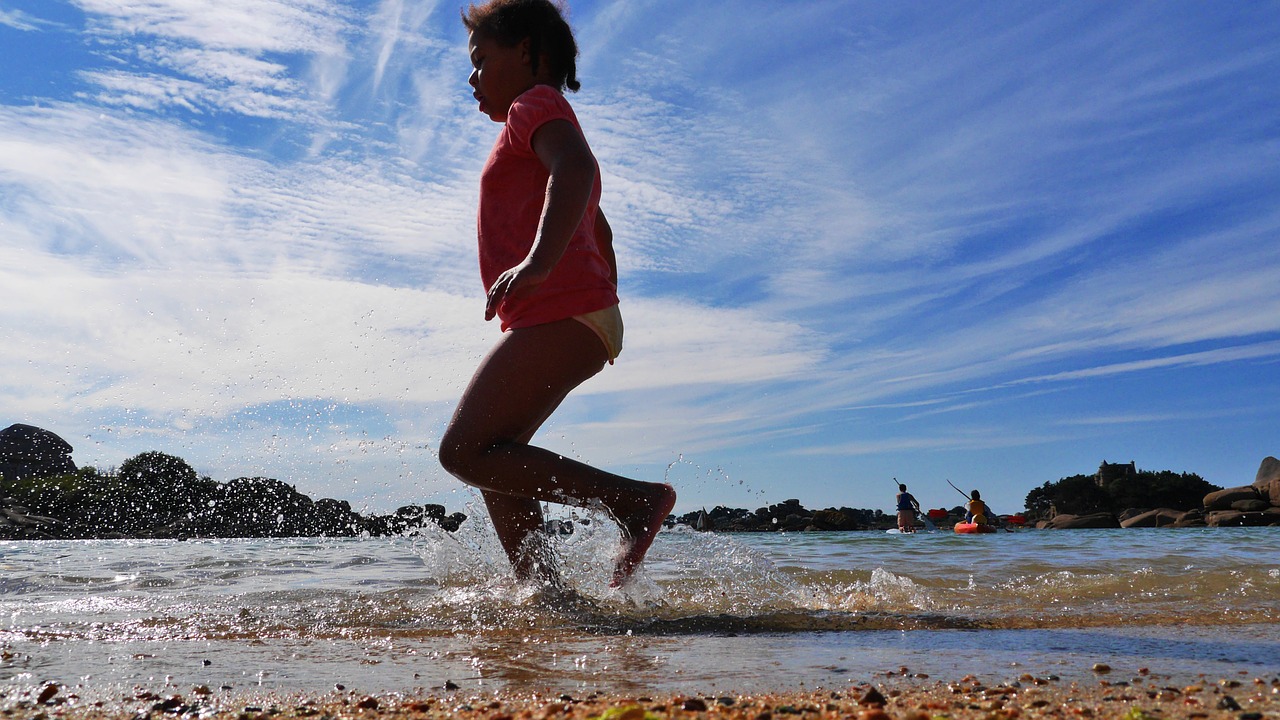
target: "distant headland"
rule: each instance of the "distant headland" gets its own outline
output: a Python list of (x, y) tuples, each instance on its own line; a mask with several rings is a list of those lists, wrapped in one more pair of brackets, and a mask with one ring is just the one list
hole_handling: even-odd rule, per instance
[[(71, 460), (72, 446), (52, 431), (16, 423), (0, 431), (0, 539), (81, 539), (395, 536), (414, 532), (430, 524), (454, 532), (468, 517), (437, 504), (407, 505), (388, 515), (358, 513), (346, 500), (310, 497), (288, 484), (272, 478), (240, 477), (223, 483), (199, 475), (183, 459), (157, 451), (142, 452), (110, 471), (78, 466)], [(1280, 525), (1280, 459), (1266, 457), (1251, 485), (1222, 489), (1191, 473), (1140, 471), (1135, 464), (1102, 463), (1097, 473), (1048, 482), (1027, 494), (1024, 511), (1000, 517), (1007, 526), (1052, 529)], [(896, 526), (896, 516), (881, 510), (840, 507), (811, 510), (792, 499), (753, 510), (719, 506), (667, 518), (669, 523), (715, 532), (883, 531)], [(926, 515), (944, 529), (965, 516), (962, 507), (930, 509)], [(573, 523), (556, 522), (554, 531), (572, 533)]]

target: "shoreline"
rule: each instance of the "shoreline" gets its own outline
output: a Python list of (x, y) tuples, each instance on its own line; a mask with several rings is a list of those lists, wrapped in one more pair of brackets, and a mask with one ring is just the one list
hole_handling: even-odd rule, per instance
[(456, 718), (460, 720), (699, 720), (713, 718), (723, 720), (848, 719), (863, 720), (1007, 720), (1018, 718), (1122, 718), (1126, 720), (1269, 720), (1280, 716), (1280, 675), (1263, 676), (1243, 670), (1184, 679), (1143, 668), (1131, 677), (1120, 676), (1102, 663), (1094, 667), (1094, 680), (1068, 680), (1025, 673), (1006, 683), (986, 685), (972, 674), (939, 680), (903, 667), (878, 674), (866, 682), (769, 692), (628, 693), (557, 689), (476, 691), (450, 686), (370, 695), (340, 686), (324, 693), (277, 691), (226, 693), (204, 687), (157, 686), (117, 689), (112, 697), (95, 697), (80, 687), (54, 684), (0, 686), (0, 712), (7, 716), (103, 720), (138, 720), (171, 716), (245, 720), (366, 718)]

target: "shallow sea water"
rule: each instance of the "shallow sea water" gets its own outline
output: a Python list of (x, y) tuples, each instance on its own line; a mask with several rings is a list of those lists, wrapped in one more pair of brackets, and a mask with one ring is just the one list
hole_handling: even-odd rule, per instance
[(1025, 674), (1088, 678), (1096, 662), (1111, 664), (1118, 679), (1145, 669), (1174, 678), (1245, 673), (1269, 677), (1280, 671), (1280, 528), (1025, 531), (968, 537), (947, 533), (900, 536), (881, 533), (709, 534), (679, 529), (661, 533), (640, 576), (622, 592), (606, 585), (617, 537), (610, 525), (579, 517), (576, 532), (556, 542), (571, 594), (554, 596), (515, 584), (483, 517), (450, 534), (431, 528), (417, 537), (370, 539), (0, 542), (0, 686), (58, 681), (92, 694), (140, 685), (207, 686), (216, 691), (327, 691), (338, 685), (367, 692), (431, 690), (452, 682), (464, 690), (545, 690), (559, 692), (731, 692), (843, 686), (888, 672), (950, 679), (970, 674), (995, 683)]

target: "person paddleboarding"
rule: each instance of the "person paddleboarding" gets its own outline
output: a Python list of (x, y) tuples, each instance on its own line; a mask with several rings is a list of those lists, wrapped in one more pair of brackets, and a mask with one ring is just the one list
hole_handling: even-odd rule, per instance
[(898, 483), (898, 493), (896, 497), (897, 520), (898, 528), (901, 533), (915, 533), (915, 521), (921, 512), (919, 503), (907, 489), (906, 483)]

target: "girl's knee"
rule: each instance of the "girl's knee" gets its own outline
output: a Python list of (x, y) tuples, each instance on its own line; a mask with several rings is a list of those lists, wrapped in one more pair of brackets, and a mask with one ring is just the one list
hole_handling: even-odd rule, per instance
[(439, 448), (439, 462), (444, 469), (451, 474), (466, 482), (471, 469), (474, 465), (475, 451), (471, 449), (472, 445), (466, 442), (451, 428), (443, 435)]

